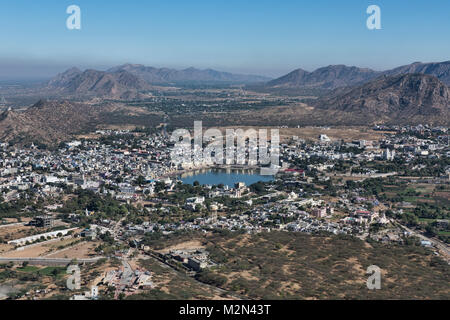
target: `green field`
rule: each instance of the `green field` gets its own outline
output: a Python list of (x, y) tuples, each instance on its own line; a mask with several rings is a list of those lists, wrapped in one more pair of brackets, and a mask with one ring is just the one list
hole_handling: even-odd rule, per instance
[(35, 266), (31, 266), (29, 265), (27, 266), (18, 268), (17, 271), (29, 273), (33, 273), (39, 271), (37, 270), (41, 269)]

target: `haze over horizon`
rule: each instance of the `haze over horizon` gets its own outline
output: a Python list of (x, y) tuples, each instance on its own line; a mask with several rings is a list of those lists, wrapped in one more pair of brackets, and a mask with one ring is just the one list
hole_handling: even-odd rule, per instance
[[(256, 4), (233, 0), (225, 2), (200, 0), (187, 3), (183, 1), (153, 1), (149, 3), (133, 0), (124, 3), (101, 1), (73, 0), (68, 1), (44, 0), (39, 3), (20, 0), (12, 2), (5, 1), (0, 4), (0, 25), (5, 32), (0, 35), (0, 80), (34, 79), (49, 78), (70, 67), (104, 69), (125, 63), (142, 64), (155, 67), (212, 69), (235, 73), (278, 77), (298, 68), (312, 71), (320, 67), (336, 64), (365, 67), (380, 71), (418, 61), (425, 62), (449, 61), (450, 42), (446, 40), (450, 31), (448, 15), (450, 4), (435, 0), (427, 1), (366, 1), (350, 0), (338, 6), (331, 0), (307, 1), (261, 1)], [(382, 30), (371, 30), (366, 29), (366, 8), (372, 4), (380, 5), (382, 15)], [(80, 6), (82, 15), (82, 30), (67, 30), (65, 23), (67, 17), (66, 8), (73, 4)]]

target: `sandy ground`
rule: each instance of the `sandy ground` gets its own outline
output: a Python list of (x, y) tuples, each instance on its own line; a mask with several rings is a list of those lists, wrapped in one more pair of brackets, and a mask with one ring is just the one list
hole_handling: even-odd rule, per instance
[(327, 129), (316, 127), (307, 127), (303, 128), (296, 128), (280, 129), (280, 133), (282, 137), (289, 138), (293, 136), (297, 136), (301, 139), (318, 141), (321, 134), (327, 135), (330, 139), (334, 141), (339, 140), (349, 141), (356, 140), (377, 140), (383, 138), (383, 133), (378, 131), (374, 131), (370, 129), (362, 127), (347, 127), (331, 128)]
[(133, 270), (142, 269), (139, 263), (140, 260), (145, 260), (150, 258), (146, 255), (142, 254), (138, 254), (137, 256), (132, 259), (129, 259), (128, 262)]
[(89, 258), (93, 256), (97, 256), (99, 255), (95, 252), (95, 248), (100, 244), (96, 242), (83, 242), (74, 246), (57, 252), (53, 254), (48, 255), (47, 258), (68, 258), (72, 259), (75, 258), (80, 259)]
[(68, 245), (73, 242), (77, 240), (77, 239), (72, 238), (61, 240), (57, 239), (38, 244), (23, 248), (23, 250), (9, 250), (11, 251), (1, 253), (1, 257), (16, 258), (24, 258), (31, 257), (29, 258), (42, 257), (47, 255), (52, 252), (57, 251), (59, 246)]
[(14, 249), (14, 246), (6, 244), (0, 244), (0, 255), (1, 255), (5, 252), (6, 252), (10, 251)]
[(168, 253), (173, 250), (187, 250), (200, 248), (204, 248), (204, 247), (201, 242), (197, 240), (192, 240), (194, 241), (190, 241), (178, 244), (164, 249), (158, 252), (165, 254), (166, 253)]
[[(295, 136), (308, 141), (319, 141), (319, 137), (322, 133), (326, 135), (333, 141), (338, 141), (343, 140), (347, 142), (355, 140), (378, 140), (384, 137), (384, 132), (371, 130), (370, 128), (364, 127), (334, 127), (327, 128), (317, 127), (303, 127), (301, 128), (279, 128), (280, 136), (280, 140), (284, 142)], [(267, 129), (270, 137), (270, 129), (278, 129), (275, 127), (239, 127), (239, 129), (247, 130), (252, 128), (256, 130), (263, 129)], [(238, 129), (235, 127), (222, 127), (221, 130), (232, 129)]]
[[(2, 218), (4, 219), (0, 219), (3, 224), (10, 224), (19, 223), (18, 219), (16, 218)], [(22, 218), (21, 221), (21, 223), (26, 223), (32, 220), (31, 218)], [(2, 226), (3, 225), (0, 225), (0, 229)]]
[(0, 238), (3, 238), (3, 240), (8, 241), (19, 239), (25, 237), (29, 235), (32, 235), (33, 231), (33, 228), (21, 225), (16, 225), (12, 226), (4, 226), (0, 227)]
[(40, 245), (34, 246), (20, 250), (15, 250), (7, 252), (1, 254), (2, 257), (15, 258), (34, 258), (43, 256), (49, 249), (50, 244), (44, 244)]

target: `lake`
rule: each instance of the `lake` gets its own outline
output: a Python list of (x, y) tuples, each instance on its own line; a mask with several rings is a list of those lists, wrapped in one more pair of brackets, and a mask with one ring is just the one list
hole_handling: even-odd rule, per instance
[(186, 173), (178, 177), (184, 184), (194, 184), (195, 181), (197, 181), (202, 185), (216, 185), (223, 184), (231, 188), (234, 188), (235, 184), (239, 182), (244, 182), (248, 186), (249, 186), (260, 181), (265, 182), (274, 180), (274, 176), (266, 176), (260, 175), (259, 171), (252, 170), (248, 169), (236, 170), (238, 169), (229, 169), (225, 170), (219, 169), (207, 169), (203, 170), (199, 170)]

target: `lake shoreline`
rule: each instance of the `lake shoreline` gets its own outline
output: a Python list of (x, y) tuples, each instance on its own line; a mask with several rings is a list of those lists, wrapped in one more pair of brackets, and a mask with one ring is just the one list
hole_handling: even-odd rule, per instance
[(248, 186), (260, 181), (264, 182), (273, 181), (276, 176), (271, 176), (261, 175), (259, 168), (250, 167), (232, 168), (231, 167), (225, 168), (215, 166), (217, 167), (211, 167), (186, 171), (175, 176), (185, 184), (193, 184), (196, 180), (202, 185), (219, 185), (221, 184), (226, 185), (230, 188), (234, 188), (235, 184), (242, 182)]

